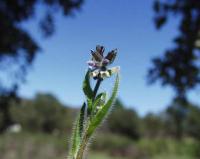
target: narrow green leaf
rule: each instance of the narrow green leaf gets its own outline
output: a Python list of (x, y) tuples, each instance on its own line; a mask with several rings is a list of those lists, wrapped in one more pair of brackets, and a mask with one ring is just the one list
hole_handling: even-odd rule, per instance
[(99, 94), (98, 94), (93, 104), (93, 114), (97, 113), (97, 106), (101, 107), (102, 106), (105, 104), (106, 97), (106, 93), (104, 92)]
[(75, 124), (72, 134), (72, 141), (71, 141), (72, 143), (70, 155), (73, 159), (75, 157), (78, 151), (80, 143), (80, 139), (79, 126), (79, 118), (78, 118)]
[(82, 137), (84, 126), (85, 112), (85, 110), (86, 106), (85, 101), (82, 106), (80, 111), (79, 124), (79, 129), (80, 139)]
[(91, 114), (92, 110), (92, 106), (93, 104), (92, 99), (87, 98), (87, 116), (89, 116)]
[(85, 78), (83, 82), (83, 91), (86, 97), (87, 101), (87, 115), (90, 115), (92, 111), (92, 103), (93, 95), (93, 91), (90, 84), (90, 77), (89, 72), (88, 70), (85, 76)]
[(85, 78), (83, 82), (83, 91), (86, 97), (90, 99), (94, 98), (93, 97), (93, 93), (90, 83), (90, 79), (89, 72), (88, 70), (85, 76)]
[(117, 74), (113, 90), (110, 98), (107, 102), (102, 108), (103, 109), (99, 110), (95, 117), (93, 118), (89, 126), (88, 131), (88, 136), (91, 136), (94, 131), (100, 124), (104, 119), (106, 115), (109, 111), (109, 110), (111, 107), (113, 103), (115, 98), (116, 98), (117, 93), (119, 84), (119, 75)]
[(81, 108), (79, 116), (76, 121), (73, 131), (72, 136), (72, 145), (71, 149), (70, 156), (75, 157), (79, 149), (79, 148), (81, 141), (83, 131), (84, 127), (84, 121), (85, 111), (86, 105), (84, 102)]

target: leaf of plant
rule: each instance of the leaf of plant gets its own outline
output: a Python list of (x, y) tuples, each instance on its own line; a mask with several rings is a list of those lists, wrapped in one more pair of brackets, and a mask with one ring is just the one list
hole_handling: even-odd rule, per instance
[(89, 72), (88, 70), (85, 76), (85, 78), (83, 82), (83, 91), (86, 97), (90, 99), (94, 98), (93, 97), (93, 93), (90, 83), (90, 79)]
[(79, 125), (79, 118), (78, 118), (75, 124), (72, 134), (72, 140), (71, 138), (72, 142), (71, 140), (72, 143), (70, 155), (73, 159), (75, 157), (78, 151), (80, 143), (81, 139), (80, 141)]
[(85, 112), (85, 110), (86, 106), (85, 101), (82, 106), (80, 111), (79, 124), (79, 131), (80, 139), (82, 137), (84, 126)]
[(81, 140), (83, 131), (84, 121), (85, 112), (86, 104), (84, 103), (81, 108), (79, 116), (77, 120), (76, 121), (74, 129), (72, 135), (72, 145), (71, 149), (70, 156), (75, 157), (79, 149), (79, 147)]
[(92, 109), (93, 105), (92, 107), (93, 104), (92, 99), (87, 98), (87, 107), (88, 107), (87, 111), (87, 115), (88, 117), (91, 113), (93, 108)]
[(83, 91), (86, 97), (87, 101), (87, 114), (90, 115), (92, 110), (92, 105), (93, 91), (90, 84), (90, 79), (89, 72), (88, 70), (85, 76), (85, 78), (83, 82)]
[(91, 136), (94, 131), (100, 124), (103, 120), (111, 107), (113, 103), (115, 98), (116, 98), (117, 93), (119, 84), (119, 75), (117, 74), (113, 90), (110, 98), (107, 102), (102, 108), (103, 109), (99, 110), (95, 117), (93, 118), (89, 126), (88, 131), (88, 136)]
[(93, 104), (93, 115), (95, 112), (94, 111), (96, 110), (97, 106), (104, 105), (105, 103), (106, 96), (106, 92), (101, 92), (103, 93), (98, 94)]

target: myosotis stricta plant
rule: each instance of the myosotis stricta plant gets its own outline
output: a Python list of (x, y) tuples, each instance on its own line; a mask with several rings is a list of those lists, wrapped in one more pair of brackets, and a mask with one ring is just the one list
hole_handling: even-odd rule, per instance
[[(104, 54), (105, 47), (97, 45), (95, 51), (91, 51), (92, 59), (87, 62), (89, 67), (84, 79), (83, 84), (83, 91), (85, 95), (86, 99), (82, 106), (78, 117), (75, 123), (72, 135), (70, 152), (69, 153), (69, 159), (82, 159), (86, 150), (88, 143), (94, 132), (106, 117), (116, 97), (118, 89), (119, 83), (119, 67), (108, 68), (108, 65), (112, 64), (117, 54), (117, 49), (110, 51), (105, 57)], [(113, 89), (110, 97), (107, 100), (107, 92), (98, 92), (100, 86), (104, 79), (111, 77), (114, 74), (116, 74), (116, 77)], [(91, 82), (91, 79), (96, 81), (96, 86), (92, 89), (90, 82)]]

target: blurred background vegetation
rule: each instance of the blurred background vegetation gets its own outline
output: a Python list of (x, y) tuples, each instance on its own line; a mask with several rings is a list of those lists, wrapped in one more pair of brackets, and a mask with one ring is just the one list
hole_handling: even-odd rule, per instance
[[(168, 85), (172, 87), (176, 93), (171, 102), (166, 109), (159, 113), (151, 113), (141, 116), (133, 108), (129, 108), (119, 99), (116, 100), (115, 107), (109, 117), (96, 135), (91, 147), (91, 151), (88, 158), (101, 159), (123, 158), (132, 159), (195, 159), (200, 158), (200, 107), (188, 100), (188, 91), (198, 87), (200, 81), (199, 74), (200, 22), (200, 2), (195, 0), (177, 0), (169, 1), (166, 0), (162, 1), (151, 1), (154, 6), (155, 16), (154, 20), (157, 28), (161, 28), (169, 19), (171, 15), (180, 15), (179, 24), (179, 35), (174, 38), (174, 43), (173, 47), (164, 52), (163, 56), (154, 59), (147, 78), (151, 84), (159, 79), (163, 85)], [(71, 1), (67, 0), (6, 0), (0, 2), (0, 67), (1, 71), (0, 82), (0, 159), (45, 159), (43, 158), (53, 159), (66, 158), (69, 144), (69, 138), (78, 109), (62, 104), (54, 95), (50, 94), (39, 93), (32, 99), (23, 98), (18, 96), (17, 92), (35, 58), (36, 55), (40, 49), (39, 45), (23, 27), (21, 24), (33, 18), (37, 11), (35, 5), (42, 4), (45, 11), (44, 17), (37, 21), (39, 27), (44, 38), (53, 35), (55, 28), (54, 24), (55, 18), (53, 15), (55, 8), (62, 11), (64, 16), (70, 15), (73, 11), (78, 9), (84, 4), (82, 0)]]
[[(187, 117), (184, 119), (182, 133), (181, 131), (182, 138), (180, 139), (176, 121), (179, 117), (180, 114), (176, 112), (176, 103), (172, 103), (167, 109), (158, 114), (149, 113), (142, 117), (137, 114), (135, 110), (126, 108), (122, 102), (118, 99), (115, 104), (115, 108), (110, 115), (104, 124), (99, 130), (92, 141), (90, 158), (134, 158), (138, 159), (151, 158), (161, 159), (166, 158), (182, 159), (199, 158), (200, 156), (199, 150), (200, 146), (199, 138), (200, 124), (200, 108), (197, 106), (192, 104), (188, 104)], [(67, 151), (69, 144), (69, 138), (71, 130), (73, 126), (73, 122), (76, 117), (77, 109), (61, 104), (52, 94), (37, 94), (34, 99), (23, 99), (19, 102), (12, 102), (10, 106), (10, 113), (12, 117), (13, 125), (8, 128), (4, 134), (0, 135), (1, 140), (0, 145), (0, 158), (10, 159), (37, 158), (63, 158), (67, 155)]]

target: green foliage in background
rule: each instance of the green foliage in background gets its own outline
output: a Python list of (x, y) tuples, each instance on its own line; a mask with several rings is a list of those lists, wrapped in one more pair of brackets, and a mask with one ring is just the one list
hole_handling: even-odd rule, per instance
[[(181, 142), (176, 140), (166, 138), (164, 139), (146, 139), (144, 138), (138, 141), (134, 141), (126, 137), (110, 134), (112, 133), (98, 133), (95, 137), (88, 159), (146, 159), (168, 159), (166, 158), (175, 159), (198, 159), (199, 146), (197, 141), (190, 139), (186, 139)], [(45, 158), (53, 159), (61, 159), (65, 158), (67, 146), (66, 141), (66, 135), (61, 136), (39, 133), (22, 133), (16, 134), (8, 133), (0, 136), (0, 159), (47, 159)]]
[[(72, 124), (78, 112), (77, 108), (72, 108), (64, 105), (59, 102), (53, 95), (40, 93), (36, 95), (33, 99), (21, 99), (21, 102), (16, 102), (12, 103), (10, 111), (14, 123), (22, 125), (22, 131), (35, 132), (39, 132), (51, 134), (56, 132), (57, 133), (65, 133), (69, 134), (71, 130), (73, 124)], [(157, 114), (149, 113), (142, 117), (138, 115), (134, 109), (128, 109), (120, 100), (116, 100), (115, 107), (112, 111), (108, 117), (108, 119), (99, 131), (117, 134), (136, 140), (139, 135), (139, 139), (146, 137), (151, 138), (155, 138), (162, 137), (160, 138), (169, 137), (176, 138), (176, 123), (173, 116), (168, 110), (168, 108), (162, 112)], [(200, 121), (200, 107), (191, 103), (190, 103), (188, 107), (187, 116), (183, 124), (183, 135), (191, 138), (199, 139)], [(48, 131), (46, 127), (47, 123), (51, 125)], [(2, 119), (0, 114), (0, 125)], [(172, 103), (170, 107), (174, 107)]]
[(52, 95), (50, 94), (37, 94), (33, 100), (23, 100), (19, 103), (14, 103), (11, 108), (11, 111), (12, 117), (15, 122), (20, 124), (24, 130), (29, 131), (33, 131), (37, 132), (39, 131), (47, 133), (51, 133), (55, 132), (59, 133), (63, 133), (70, 129), (72, 127), (73, 115), (73, 110), (65, 107)]
[(133, 139), (139, 139), (140, 137), (140, 120), (138, 114), (132, 109), (125, 109), (122, 102), (118, 99), (115, 103), (115, 108), (112, 113), (109, 117), (107, 123), (108, 127), (111, 132), (120, 134), (124, 136), (126, 136)]

